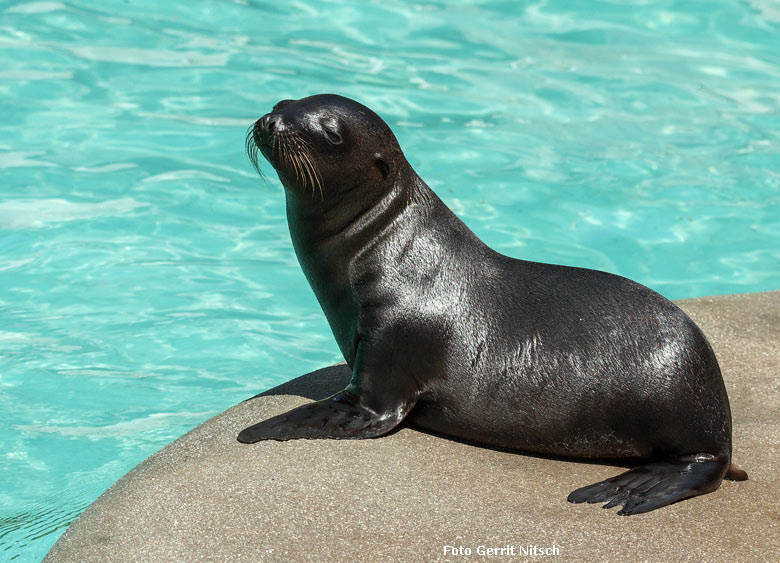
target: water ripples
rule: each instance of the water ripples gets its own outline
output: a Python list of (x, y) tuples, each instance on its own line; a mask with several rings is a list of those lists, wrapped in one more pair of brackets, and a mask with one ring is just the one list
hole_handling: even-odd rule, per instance
[(527, 3), (491, 1), (417, 3), (395, 0), (368, 2), (84, 2), (6, 2), (0, 9), (0, 87), (4, 100), (0, 117), (0, 407), (0, 559), (38, 561), (66, 525), (115, 480), (148, 455), (203, 420), (258, 391), (340, 359), (318, 304), (302, 275), (289, 242), (281, 187), (267, 166), (265, 183), (258, 178), (242, 151), (246, 127), (280, 99), (332, 91), (356, 98), (386, 117), (415, 169), (480, 237), (499, 250), (520, 258), (604, 269), (636, 279), (673, 298), (778, 288), (780, 265), (780, 11), (772, 1), (685, 3), (663, 1), (574, 3), (556, 0)]

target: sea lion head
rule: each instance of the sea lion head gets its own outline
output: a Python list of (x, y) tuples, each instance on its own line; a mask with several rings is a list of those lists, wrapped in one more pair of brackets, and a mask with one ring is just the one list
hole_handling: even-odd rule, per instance
[(370, 109), (351, 99), (331, 94), (322, 94), (295, 100), (282, 100), (250, 127), (247, 136), (247, 152), (256, 168), (259, 151), (275, 169), (285, 189), (299, 197), (321, 202), (331, 200), (357, 188), (381, 191), (405, 160), (395, 137), (383, 120)]

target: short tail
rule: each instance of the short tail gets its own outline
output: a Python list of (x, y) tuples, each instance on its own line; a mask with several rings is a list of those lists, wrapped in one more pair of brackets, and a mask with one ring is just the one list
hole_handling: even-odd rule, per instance
[(732, 462), (729, 467), (725, 476), (726, 479), (734, 481), (743, 481), (748, 480), (748, 474), (743, 470), (738, 467)]

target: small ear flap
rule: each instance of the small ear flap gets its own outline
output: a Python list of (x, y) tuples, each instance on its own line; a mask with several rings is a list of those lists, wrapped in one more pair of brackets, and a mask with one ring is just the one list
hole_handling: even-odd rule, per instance
[(385, 160), (381, 155), (377, 154), (375, 157), (374, 163), (375, 165), (382, 175), (383, 179), (387, 179), (389, 172), (389, 166)]

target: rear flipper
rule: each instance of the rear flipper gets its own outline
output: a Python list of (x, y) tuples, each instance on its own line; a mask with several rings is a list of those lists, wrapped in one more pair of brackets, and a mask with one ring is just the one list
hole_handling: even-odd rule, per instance
[(683, 499), (711, 492), (718, 488), (729, 467), (729, 459), (726, 455), (718, 457), (710, 454), (697, 454), (680, 458), (674, 461), (649, 463), (604, 481), (575, 490), (568, 497), (568, 502), (579, 503), (583, 502), (594, 503), (607, 502), (602, 508), (612, 508), (618, 505), (623, 505), (618, 515), (630, 515), (643, 513), (665, 506)]

